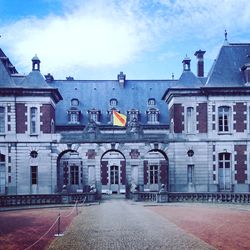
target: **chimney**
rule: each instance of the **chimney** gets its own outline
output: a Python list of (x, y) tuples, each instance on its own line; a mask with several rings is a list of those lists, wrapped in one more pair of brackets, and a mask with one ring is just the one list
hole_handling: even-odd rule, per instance
[(204, 77), (204, 59), (203, 57), (206, 51), (199, 50), (197, 51), (196, 51), (194, 55), (196, 56), (197, 60), (197, 76), (200, 77)]
[(117, 79), (121, 87), (124, 88), (126, 77), (125, 73), (124, 75), (123, 72), (119, 72), (121, 73), (117, 75)]

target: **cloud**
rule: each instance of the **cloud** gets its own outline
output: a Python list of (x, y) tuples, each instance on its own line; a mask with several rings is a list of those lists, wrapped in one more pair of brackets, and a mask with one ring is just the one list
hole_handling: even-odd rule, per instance
[(250, 0), (239, 0), (235, 1), (227, 0), (214, 1), (210, 0), (125, 0), (111, 0), (107, 1), (101, 0), (63, 0), (63, 15), (50, 14), (41, 18), (29, 16), (12, 23), (6, 24), (0, 28), (3, 35), (1, 42), (3, 48), (20, 71), (26, 73), (30, 71), (30, 59), (37, 53), (42, 62), (42, 72), (52, 72), (58, 78), (63, 77), (69, 73), (74, 75), (76, 71), (80, 75), (81, 69), (93, 71), (95, 69), (107, 70), (125, 65), (132, 64), (137, 61), (147, 61), (146, 54), (150, 52), (154, 52), (160, 63), (165, 57), (173, 60), (180, 52), (183, 56), (191, 51), (183, 51), (189, 44), (202, 45), (204, 49), (213, 51), (218, 48), (218, 44), (223, 42), (223, 31), (228, 28), (228, 38), (240, 38), (242, 33), (249, 29), (250, 21), (248, 14), (250, 10)]
[(55, 71), (72, 69), (76, 67), (110, 67), (128, 63), (133, 60), (143, 51), (149, 48), (152, 40), (154, 28), (150, 26), (147, 19), (142, 17), (139, 12), (135, 13), (134, 6), (118, 5), (111, 1), (109, 5), (104, 5), (104, 1), (86, 1), (89, 3), (75, 5), (69, 9), (65, 9), (65, 16), (50, 16), (40, 19), (33, 17), (29, 17), (6, 26), (2, 28), (4, 35), (4, 45), (14, 54), (17, 59), (17, 66), (25, 65), (29, 67), (27, 63), (36, 52), (41, 60), (47, 61), (43, 66), (47, 71), (52, 69)]

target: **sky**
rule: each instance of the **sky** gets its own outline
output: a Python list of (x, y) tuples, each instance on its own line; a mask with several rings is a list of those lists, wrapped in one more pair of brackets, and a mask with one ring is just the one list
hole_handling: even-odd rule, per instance
[(116, 79), (119, 72), (123, 71), (128, 79), (171, 79), (173, 72), (175, 80), (179, 78), (183, 70), (182, 61), (187, 55), (191, 60), (191, 69), (196, 75), (196, 59), (194, 55), (195, 51), (200, 49), (206, 51), (204, 56), (206, 76), (225, 39), (224, 33), (226, 28), (229, 42), (250, 42), (250, 0), (245, 0), (0, 0), (0, 46), (20, 73), (28, 74), (31, 70), (31, 59), (36, 53), (41, 61), (41, 74), (51, 73), (55, 79), (65, 79), (68, 75), (78, 79)]

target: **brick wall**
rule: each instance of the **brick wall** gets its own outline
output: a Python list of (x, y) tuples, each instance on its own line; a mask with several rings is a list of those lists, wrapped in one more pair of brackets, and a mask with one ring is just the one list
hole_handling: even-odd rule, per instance
[(108, 183), (108, 169), (107, 164), (108, 166), (108, 161), (102, 161), (101, 164), (101, 181), (102, 185), (107, 185)]
[(168, 162), (166, 160), (162, 160), (161, 162), (160, 160), (160, 180), (161, 184), (163, 184), (167, 185), (168, 177)]
[(197, 125), (197, 129), (199, 133), (207, 133), (207, 103), (199, 103), (197, 107), (197, 121), (198, 121)]
[(120, 162), (121, 166), (121, 173), (120, 177), (121, 179), (121, 183), (122, 185), (126, 185), (126, 161), (122, 161)]
[(22, 103), (17, 103), (16, 106), (16, 133), (25, 133), (27, 130), (27, 107)]
[(43, 104), (40, 109), (41, 116), (40, 118), (41, 124), (40, 128), (41, 132), (46, 133), (51, 133), (52, 129), (51, 126), (51, 122), (53, 119), (55, 123), (55, 111), (54, 107), (50, 104)]
[(240, 103), (236, 103), (233, 107), (234, 114), (233, 117), (234, 122), (233, 129), (237, 132), (245, 132), (243, 131), (247, 129), (247, 122), (246, 124), (247, 118), (247, 105), (242, 102), (238, 102)]
[(177, 133), (182, 133), (184, 130), (184, 106), (183, 108), (182, 104), (174, 104), (170, 109), (170, 120), (174, 119), (173, 120), (174, 124), (174, 132)]
[(246, 153), (247, 147), (246, 145), (236, 145), (234, 146), (235, 154), (235, 181), (236, 179), (237, 183), (241, 183), (244, 184), (247, 179), (247, 174), (244, 172), (247, 170), (247, 166), (246, 161), (247, 163), (247, 157)]

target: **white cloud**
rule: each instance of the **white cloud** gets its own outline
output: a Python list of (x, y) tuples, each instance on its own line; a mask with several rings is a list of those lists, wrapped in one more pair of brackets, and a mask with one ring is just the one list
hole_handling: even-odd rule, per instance
[(80, 5), (66, 12), (64, 16), (48, 16), (43, 19), (31, 18), (27, 18), (1, 28), (4, 34), (4, 44), (17, 59), (17, 64), (29, 66), (30, 58), (36, 53), (44, 63), (42, 69), (58, 71), (64, 69), (64, 71), (77, 67), (90, 67), (115, 66), (130, 62), (142, 51), (150, 47), (153, 27), (148, 27), (148, 20), (139, 18), (130, 7), (121, 4), (118, 5), (111, 1), (109, 5), (104, 6), (104, 2), (100, 1), (89, 1), (88, 4)]
[[(185, 44), (196, 41), (196, 44), (204, 45), (204, 49), (214, 51), (214, 47), (218, 48), (218, 43), (223, 40), (224, 29), (228, 28), (229, 38), (239, 38), (241, 34), (249, 28), (250, 22), (248, 15), (250, 11), (250, 0), (222, 0), (218, 1), (206, 0), (125, 0), (111, 0), (107, 1), (101, 0), (79, 0), (75, 1), (67, 0), (62, 2), (64, 6), (64, 16), (50, 15), (44, 18), (28, 17), (13, 23), (0, 27), (3, 35), (1, 42), (3, 48), (20, 71), (30, 72), (30, 59), (37, 53), (42, 62), (42, 69), (43, 73), (52, 72), (58, 78), (79, 71), (83, 68), (87, 70), (111, 68), (133, 63), (137, 60), (144, 60), (143, 52), (160, 50), (162, 55), (155, 53), (159, 61), (165, 58), (172, 58), (185, 48)], [(175, 44), (184, 44), (176, 51), (168, 51), (170, 43), (173, 50)], [(194, 53), (186, 51), (184, 53)]]

